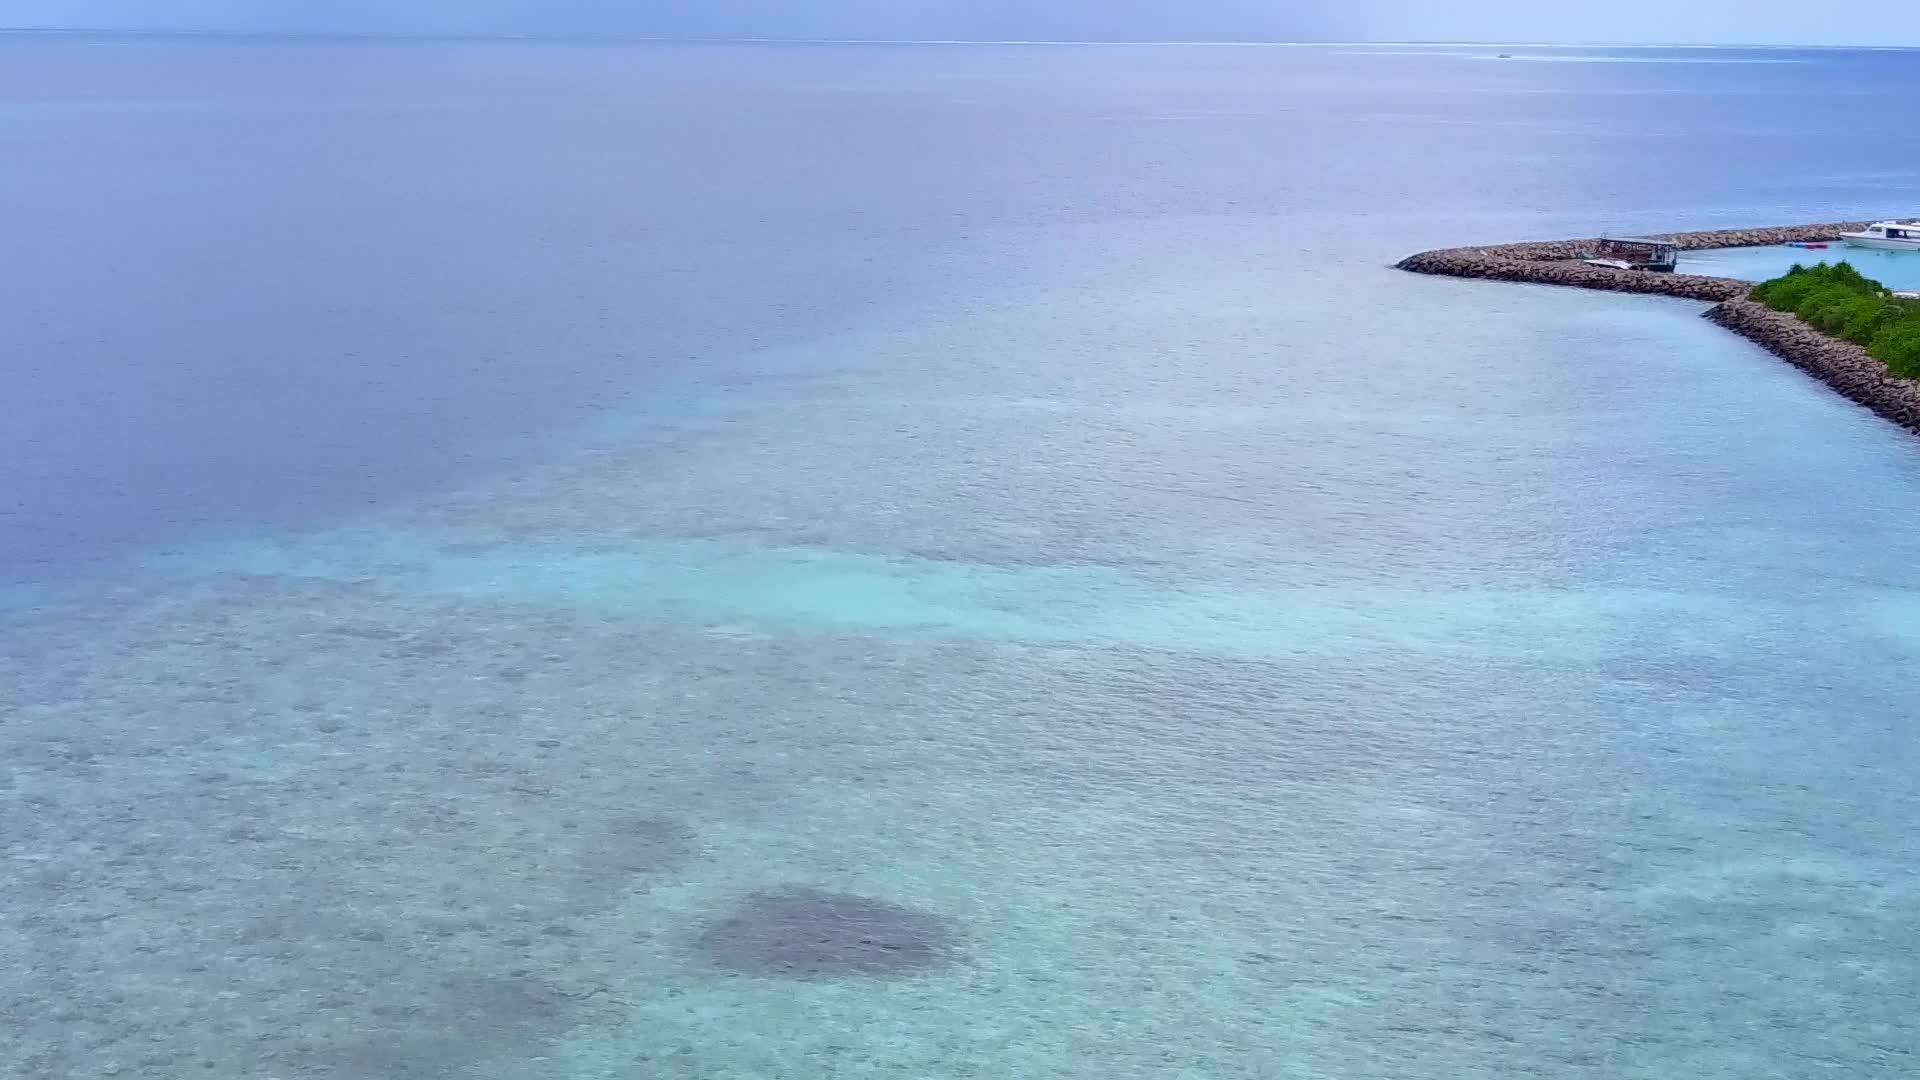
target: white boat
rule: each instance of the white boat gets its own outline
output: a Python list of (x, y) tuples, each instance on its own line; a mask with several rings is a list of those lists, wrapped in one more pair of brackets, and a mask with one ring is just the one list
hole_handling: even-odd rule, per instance
[(1903, 251), (1920, 251), (1920, 219), (1914, 220), (1877, 222), (1860, 232), (1844, 232), (1839, 235), (1842, 241), (1850, 246), (1880, 250)]

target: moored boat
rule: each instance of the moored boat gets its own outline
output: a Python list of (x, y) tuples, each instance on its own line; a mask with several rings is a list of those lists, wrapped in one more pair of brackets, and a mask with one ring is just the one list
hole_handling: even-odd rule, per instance
[(1904, 251), (1920, 251), (1920, 219), (1914, 220), (1876, 222), (1860, 232), (1842, 232), (1839, 239), (1851, 246), (1879, 250)]
[(1592, 249), (1583, 261), (1588, 264), (1626, 270), (1673, 272), (1677, 264), (1678, 246), (1671, 241), (1645, 238), (1603, 238), (1596, 241)]

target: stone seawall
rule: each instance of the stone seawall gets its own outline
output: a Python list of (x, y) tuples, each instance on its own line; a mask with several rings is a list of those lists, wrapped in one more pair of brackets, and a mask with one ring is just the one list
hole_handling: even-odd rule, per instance
[(1574, 261), (1551, 261), (1494, 254), (1491, 249), (1454, 249), (1421, 253), (1398, 263), (1400, 269), (1426, 274), (1648, 294), (1715, 302), (1745, 295), (1752, 283), (1726, 278), (1670, 273), (1622, 270)]
[[(1436, 250), (1412, 255), (1397, 265), (1407, 271), (1476, 279), (1510, 281), (1658, 295), (1714, 302), (1706, 317), (1756, 343), (1823, 382), (1837, 392), (1915, 434), (1920, 434), (1920, 382), (1895, 378), (1860, 346), (1825, 334), (1791, 313), (1779, 312), (1747, 299), (1753, 282), (1707, 276), (1620, 270), (1579, 262), (1597, 242), (1589, 239), (1522, 243)], [(1863, 230), (1867, 223), (1851, 222), (1652, 235), (1687, 250), (1833, 240), (1842, 232)]]
[[(1595, 239), (1580, 239), (1444, 249), (1420, 253), (1399, 262), (1399, 268), (1414, 272), (1478, 279), (1510, 281), (1658, 295), (1717, 302), (1744, 296), (1751, 283), (1709, 276), (1619, 270), (1578, 261), (1594, 248)], [(1842, 232), (1865, 228), (1865, 223), (1851, 222), (1653, 235), (1686, 250), (1832, 240)]]
[(1920, 383), (1890, 376), (1884, 364), (1868, 355), (1863, 347), (1825, 334), (1791, 313), (1776, 311), (1757, 302), (1741, 298), (1724, 301), (1707, 312), (1708, 319), (1756, 343), (1817, 378), (1842, 395), (1915, 434), (1920, 434)]

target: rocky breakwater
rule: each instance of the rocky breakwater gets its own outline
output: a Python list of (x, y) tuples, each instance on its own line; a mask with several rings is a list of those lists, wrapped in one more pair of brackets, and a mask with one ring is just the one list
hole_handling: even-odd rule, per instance
[[(1582, 262), (1597, 240), (1564, 240), (1436, 250), (1413, 255), (1397, 265), (1408, 271), (1468, 278), (1524, 282), (1660, 295), (1714, 302), (1706, 317), (1758, 344), (1821, 381), (1845, 397), (1916, 434), (1920, 434), (1920, 382), (1896, 378), (1861, 346), (1826, 334), (1790, 313), (1777, 311), (1747, 298), (1754, 283), (1726, 278), (1614, 269)], [(1866, 223), (1848, 222), (1656, 235), (1650, 237), (1690, 250), (1833, 240), (1841, 232), (1862, 230)]]
[[(1719, 302), (1745, 296), (1750, 282), (1708, 276), (1621, 270), (1582, 262), (1598, 242), (1592, 238), (1433, 250), (1413, 255), (1397, 264), (1402, 270), (1457, 277), (1557, 285)], [(1654, 235), (1650, 238), (1666, 241), (1686, 250), (1831, 240), (1841, 232), (1863, 228), (1865, 224), (1851, 222)]]
[[(1498, 249), (1466, 248), (1423, 252), (1398, 263), (1400, 269), (1421, 273), (1468, 278), (1564, 286), (1609, 291), (1651, 294), (1706, 301), (1721, 301), (1745, 294), (1751, 283), (1730, 279), (1697, 275), (1624, 270), (1578, 262), (1578, 255), (1531, 257), (1499, 253)], [(1525, 245), (1530, 248), (1547, 245)]]
[(1920, 434), (1920, 383), (1890, 376), (1884, 363), (1871, 357), (1862, 346), (1823, 333), (1791, 313), (1778, 311), (1742, 297), (1721, 302), (1707, 312), (1707, 318), (1758, 344), (1825, 383), (1835, 391), (1915, 434)]

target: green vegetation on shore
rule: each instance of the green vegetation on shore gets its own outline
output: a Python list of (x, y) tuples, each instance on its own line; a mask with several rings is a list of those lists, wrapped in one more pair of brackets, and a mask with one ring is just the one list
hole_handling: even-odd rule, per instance
[(1823, 263), (1808, 267), (1796, 264), (1786, 275), (1760, 284), (1751, 291), (1750, 298), (1776, 310), (1793, 313), (1825, 332), (1861, 345), (1875, 358), (1886, 364), (1891, 374), (1901, 378), (1920, 379), (1920, 302), (1895, 298), (1885, 286), (1865, 277), (1846, 262), (1831, 265)]

